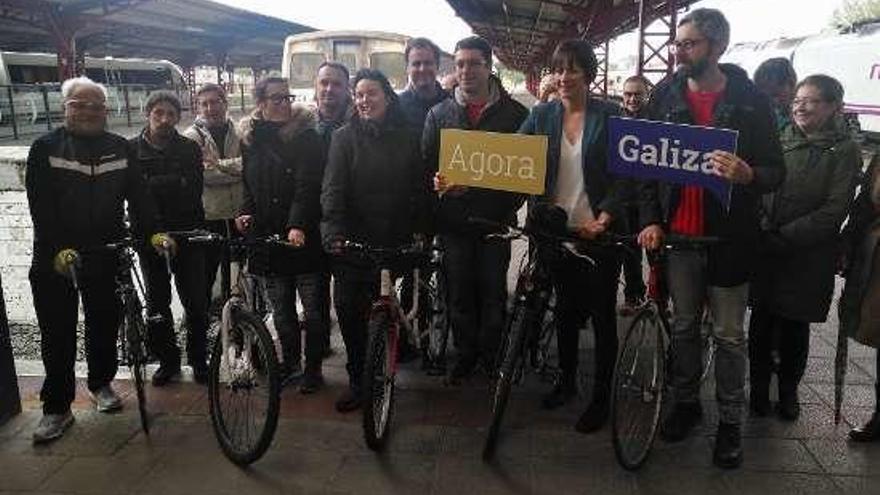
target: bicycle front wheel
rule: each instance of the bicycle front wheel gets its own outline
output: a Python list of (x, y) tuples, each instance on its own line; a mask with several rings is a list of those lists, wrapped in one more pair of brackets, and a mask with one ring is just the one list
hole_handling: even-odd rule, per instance
[(141, 315), (140, 308), (128, 307), (123, 322), (126, 360), (134, 382), (142, 430), (149, 435), (149, 420), (146, 405), (146, 394), (145, 390), (146, 376), (146, 349), (145, 345), (146, 325)]
[(640, 311), (633, 320), (625, 336), (615, 368), (612, 397), (612, 438), (617, 459), (624, 468), (634, 470), (640, 467), (648, 457), (658, 428), (665, 384), (666, 353), (661, 318), (653, 308), (649, 307)]
[(222, 451), (234, 463), (242, 466), (251, 464), (262, 456), (271, 444), (277, 425), (280, 402), (280, 382), (277, 359), (271, 336), (261, 320), (247, 311), (237, 308), (232, 311), (225, 349), (222, 334), (216, 339), (210, 363), (208, 390), (212, 425)]
[(387, 311), (380, 309), (372, 313), (368, 327), (368, 344), (363, 377), (364, 406), (363, 411), (363, 432), (366, 443), (371, 450), (383, 451), (387, 443), (393, 414), (395, 358), (396, 358), (396, 336), (392, 335), (390, 316)]

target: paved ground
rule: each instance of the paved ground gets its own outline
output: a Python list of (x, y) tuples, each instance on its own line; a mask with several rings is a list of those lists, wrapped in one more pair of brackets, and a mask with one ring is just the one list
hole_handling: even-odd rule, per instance
[(541, 411), (536, 403), (546, 385), (533, 378), (515, 393), (497, 462), (485, 465), (479, 457), (489, 405), (484, 380), (478, 379), (464, 388), (451, 389), (413, 369), (404, 371), (390, 449), (382, 456), (365, 449), (357, 415), (340, 415), (331, 406), (343, 387), (342, 355), (332, 358), (324, 365), (330, 386), (315, 396), (303, 397), (290, 388), (283, 392), (281, 423), (268, 454), (249, 469), (236, 468), (222, 456), (212, 434), (204, 388), (188, 382), (161, 389), (148, 389), (151, 410), (155, 414), (153, 431), (148, 438), (140, 432), (127, 380), (115, 382), (126, 395), (126, 408), (121, 414), (105, 415), (92, 412), (81, 381), (75, 406), (76, 423), (65, 438), (47, 447), (33, 447), (29, 437), (39, 417), (38, 389), (41, 376), (20, 376), (25, 412), (0, 430), (0, 493), (150, 493), (173, 494), (273, 493), (530, 494), (600, 493), (701, 494), (793, 493), (798, 495), (839, 493), (874, 494), (880, 490), (880, 445), (864, 446), (848, 444), (844, 437), (850, 426), (866, 420), (873, 402), (873, 352), (861, 347), (853, 347), (843, 424), (835, 427), (832, 420), (834, 332), (827, 326), (815, 327), (807, 373), (801, 391), (804, 415), (797, 423), (784, 423), (775, 418), (750, 419), (745, 426), (745, 464), (740, 471), (728, 472), (713, 468), (710, 459), (716, 417), (711, 384), (704, 386), (705, 425), (695, 437), (676, 445), (658, 443), (647, 465), (638, 473), (626, 472), (615, 463), (608, 428), (592, 436), (577, 435), (571, 428), (584, 402), (553, 412)]

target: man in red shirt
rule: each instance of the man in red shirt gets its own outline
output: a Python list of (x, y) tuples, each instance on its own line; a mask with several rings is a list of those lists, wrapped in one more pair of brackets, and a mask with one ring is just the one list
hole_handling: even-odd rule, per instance
[(655, 89), (646, 111), (648, 119), (731, 129), (739, 132), (736, 154), (716, 150), (711, 160), (716, 174), (733, 183), (729, 210), (700, 186), (682, 186), (664, 183), (645, 183), (640, 186), (641, 231), (638, 242), (648, 249), (658, 249), (663, 243), (664, 234), (720, 236), (725, 242), (705, 249), (671, 251), (668, 257), (668, 284), (674, 307), (672, 327), (672, 363), (671, 386), (675, 408), (663, 426), (662, 435), (667, 441), (683, 440), (702, 417), (699, 395), (701, 370), (700, 324), (704, 307), (708, 306), (713, 316), (713, 336), (718, 346), (715, 372), (719, 419), (713, 462), (720, 467), (735, 468), (742, 463), (741, 426), (745, 399), (746, 341), (743, 325), (748, 294), (748, 285), (759, 225), (757, 213), (759, 197), (779, 187), (784, 177), (784, 164), (772, 111), (768, 100), (755, 88), (742, 68), (717, 62), (729, 43), (729, 25), (721, 12), (713, 9), (696, 9), (680, 20), (673, 46), (678, 67), (676, 75)]

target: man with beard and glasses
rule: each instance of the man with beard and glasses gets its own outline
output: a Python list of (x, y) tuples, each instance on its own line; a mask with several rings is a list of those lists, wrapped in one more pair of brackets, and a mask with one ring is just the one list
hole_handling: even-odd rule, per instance
[[(43, 406), (43, 416), (33, 433), (33, 443), (44, 443), (60, 438), (75, 420), (69, 407), (75, 396), (76, 329), (78, 317), (79, 298), (71, 279), (64, 276), (69, 268), (69, 256), (79, 250), (77, 276), (84, 315), (89, 394), (99, 412), (112, 412), (122, 408), (122, 401), (110, 385), (117, 371), (117, 332), (123, 312), (116, 291), (117, 258), (113, 252), (88, 252), (86, 248), (118, 240), (130, 233), (147, 239), (154, 231), (154, 212), (140, 168), (131, 159), (126, 139), (105, 130), (107, 118), (106, 89), (88, 78), (79, 77), (65, 81), (62, 86), (65, 125), (36, 140), (31, 147), (27, 160), (26, 189), (34, 232), (33, 255), (29, 276), (41, 338), (40, 343), (45, 376), (40, 396)], [(125, 225), (126, 201), (131, 225), (130, 232)]]
[(665, 233), (696, 236), (705, 235), (722, 237), (724, 242), (705, 249), (668, 252), (667, 275), (669, 291), (673, 301), (671, 389), (674, 409), (663, 425), (662, 437), (671, 442), (683, 440), (703, 416), (699, 400), (701, 368), (700, 326), (704, 307), (708, 305), (713, 317), (713, 337), (717, 344), (715, 374), (719, 421), (712, 462), (721, 467), (736, 468), (742, 463), (741, 426), (745, 399), (746, 341), (743, 324), (759, 226), (758, 201), (761, 195), (777, 189), (784, 179), (785, 169), (772, 109), (767, 98), (760, 93), (742, 69), (717, 62), (728, 46), (730, 27), (722, 13), (713, 9), (695, 9), (679, 21), (673, 46), (678, 68), (674, 76), (656, 88), (646, 110), (646, 117), (654, 120), (738, 130), (737, 153), (714, 151), (711, 158), (715, 173), (732, 183), (729, 210), (701, 187), (649, 182), (640, 185), (641, 223), (644, 227), (639, 236), (639, 244), (652, 251), (662, 246)]
[[(163, 229), (179, 231), (204, 228), (205, 215), (202, 203), (203, 181), (203, 156), (198, 144), (178, 133), (175, 127), (180, 120), (181, 104), (176, 94), (166, 91), (156, 91), (151, 94), (144, 105), (148, 123), (141, 134), (131, 140), (134, 157), (146, 178), (149, 192), (157, 207), (157, 220)], [(171, 274), (164, 258), (151, 253), (141, 253), (141, 265), (145, 276), (148, 313), (162, 317), (149, 323), (150, 346), (161, 365), (152, 378), (153, 385), (159, 387), (179, 378), (181, 366), (171, 309), (171, 278), (172, 274), (186, 317), (187, 338), (186, 342), (188, 363), (192, 366), (194, 380), (201, 385), (207, 382), (206, 337), (208, 322), (208, 304), (204, 247), (182, 244), (171, 261)]]

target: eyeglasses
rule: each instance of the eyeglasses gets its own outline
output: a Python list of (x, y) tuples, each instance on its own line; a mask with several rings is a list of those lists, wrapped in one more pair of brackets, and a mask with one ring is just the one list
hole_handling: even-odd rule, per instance
[(277, 94), (268, 96), (268, 100), (277, 105), (294, 99), (294, 96), (289, 94)]
[(817, 106), (821, 103), (826, 101), (818, 98), (794, 98), (791, 104), (792, 108), (803, 106), (812, 108)]
[(694, 49), (698, 45), (703, 42), (708, 40), (705, 38), (700, 38), (696, 39), (692, 39), (676, 40), (672, 42), (670, 48), (673, 52), (690, 51)]
[(106, 105), (102, 102), (94, 102), (82, 100), (67, 100), (63, 104), (75, 110), (85, 110), (98, 112), (106, 109)]

